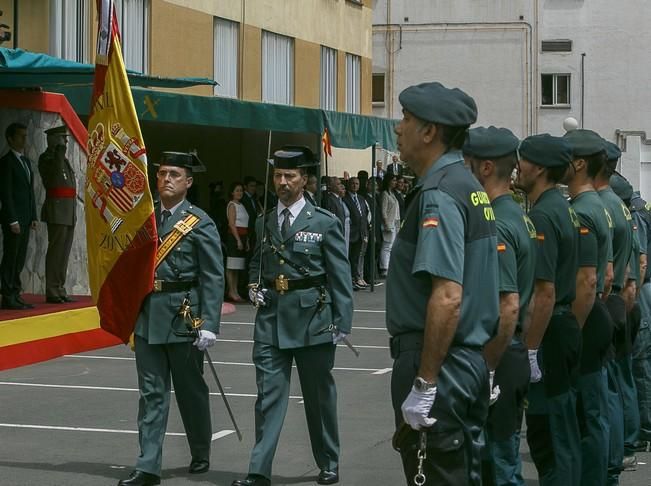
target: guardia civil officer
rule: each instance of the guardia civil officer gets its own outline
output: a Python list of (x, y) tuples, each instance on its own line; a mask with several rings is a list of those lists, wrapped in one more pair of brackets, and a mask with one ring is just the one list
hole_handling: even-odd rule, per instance
[(500, 320), (498, 334), (485, 345), (484, 353), (492, 378), (492, 402), (485, 430), (486, 450), (482, 466), (482, 478), (484, 486), (499, 485), (524, 485), (519, 447), (520, 443), (520, 432), (530, 375), (527, 349), (522, 340), (522, 334), (529, 311), (529, 305), (533, 292), (536, 245), (536, 233), (534, 225), (514, 198), (510, 190), (512, 173), (516, 167), (519, 139), (508, 129), (491, 126), (471, 129), (463, 149), (466, 163), (487, 192), (495, 215), (497, 230), (497, 247), (499, 266)]
[(641, 244), (647, 255), (647, 264), (646, 269), (641, 277), (642, 282), (639, 291), (638, 301), (640, 309), (640, 327), (634, 343), (633, 356), (633, 373), (637, 392), (640, 420), (640, 425), (638, 441), (635, 450), (642, 451), (648, 450), (651, 439), (651, 281), (651, 268), (648, 264), (648, 255), (651, 250), (651, 213), (649, 209), (649, 205), (640, 195), (639, 191), (635, 191), (631, 199), (631, 211), (638, 228), (638, 236)]
[(541, 485), (580, 485), (581, 457), (580, 437), (576, 411), (576, 392), (581, 344), (581, 330), (571, 308), (575, 295), (575, 281), (578, 269), (578, 245), (579, 225), (578, 218), (556, 186), (565, 174), (572, 159), (572, 149), (566, 140), (546, 134), (526, 137), (519, 148), (520, 158), (517, 185), (526, 192), (532, 205), (529, 215), (536, 229), (538, 244), (536, 263), (533, 312), (525, 341), (530, 352), (531, 378), (526, 416), (527, 424), (527, 439), (533, 460), (538, 472)]
[[(638, 439), (640, 424), (639, 410), (637, 404), (637, 396), (633, 373), (633, 349), (640, 326), (640, 310), (637, 301), (637, 289), (642, 267), (646, 270), (646, 249), (642, 252), (638, 231), (638, 226), (631, 212), (629, 223), (632, 229), (632, 251), (628, 267), (625, 287), (622, 293), (627, 311), (627, 322), (628, 334), (624, 352), (615, 358), (621, 376), (620, 389), (622, 399), (624, 422), (624, 459), (622, 465), (625, 469), (634, 469), (637, 462), (635, 455), (636, 443)], [(618, 173), (614, 173), (610, 178), (610, 186), (630, 212), (630, 203), (633, 192), (632, 184)]]
[[(412, 485), (417, 472), (424, 473), (427, 485), (477, 485), (481, 483), (480, 464), (480, 434), (488, 412), (489, 378), (481, 347), (496, 333), (499, 316), (495, 219), (486, 193), (464, 164), (461, 151), (469, 126), (476, 121), (477, 111), (474, 100), (461, 90), (447, 88), (436, 81), (409, 87), (398, 96), (403, 108), (403, 118), (395, 129), (400, 156), (419, 178), (406, 209), (406, 217), (392, 249), (387, 281), (387, 328), (391, 336), (391, 354), (394, 361), (391, 386), (391, 393), (398, 433), (394, 444), (400, 451), (407, 483)], [(427, 450), (422, 472), (418, 467), (417, 453), (419, 449)]]
[[(188, 190), (193, 183), (193, 173), (205, 170), (195, 154), (163, 152), (157, 174), (157, 187), (161, 202), (154, 207), (161, 248), (169, 247), (169, 251), (156, 266), (154, 290), (144, 301), (135, 327), (135, 353), (140, 395), (138, 419), (140, 454), (134, 471), (129, 478), (119, 482), (117, 486), (146, 486), (160, 484), (163, 439), (165, 435), (170, 401), (170, 388), (173, 383), (177, 403), (183, 422), (191, 454), (189, 473), (202, 473), (208, 471), (212, 433), (209, 405), (209, 390), (203, 376), (204, 350), (215, 343), (220, 323), (221, 308), (224, 291), (224, 271), (219, 235), (215, 224), (205, 212), (188, 202), (185, 198)], [(178, 314), (185, 298), (189, 299), (193, 315), (204, 320), (198, 339), (176, 335), (186, 330), (185, 324)]]
[(65, 284), (68, 262), (74, 236), (77, 200), (75, 172), (66, 156), (68, 140), (68, 132), (66, 126), (62, 125), (46, 130), (48, 148), (39, 158), (38, 168), (46, 192), (46, 196), (41, 211), (41, 221), (47, 223), (48, 239), (48, 245), (45, 268), (46, 284), (46, 302), (51, 303), (61, 303), (74, 301), (67, 295)]
[(609, 433), (608, 412), (608, 389), (605, 365), (611, 347), (613, 330), (612, 320), (603, 299), (604, 289), (612, 284), (612, 256), (611, 219), (594, 186), (594, 178), (602, 169), (606, 161), (605, 141), (592, 130), (578, 129), (566, 133), (564, 137), (571, 145), (573, 153), (573, 162), (563, 182), (567, 184), (572, 206), (580, 221), (579, 240), (579, 268), (576, 278), (576, 297), (572, 306), (573, 312), (582, 327), (582, 347), (578, 387), (579, 397), (577, 411), (580, 422), (582, 459), (581, 486), (605, 486), (607, 478)]
[(313, 455), (320, 472), (317, 478), (317, 484), (333, 484), (339, 482), (339, 443), (336, 405), (337, 399), (335, 383), (332, 374), (336, 344), (351, 332), (353, 303), (351, 274), (342, 227), (336, 216), (307, 202), (303, 195), (307, 179), (306, 168), (318, 163), (307, 147), (287, 146), (274, 153), (273, 179), (279, 204), (256, 222), (256, 232), (259, 236), (250, 268), (249, 299), (258, 306), (255, 323), (253, 354), (258, 392), (255, 408), (256, 441), (252, 451), (247, 478), (233, 482), (232, 486), (265, 486), (270, 484), (272, 465), (288, 404), (292, 363), (296, 364), (299, 376)]
[(613, 282), (610, 290), (606, 289), (605, 301), (613, 323), (613, 336), (614, 356), (607, 361), (609, 412), (610, 433), (609, 450), (608, 484), (618, 484), (619, 475), (623, 469), (624, 451), (624, 431), (623, 392), (622, 388), (624, 380), (618, 360), (630, 352), (630, 328), (627, 321), (626, 303), (623, 296), (627, 280), (627, 269), (632, 254), (633, 234), (630, 212), (609, 185), (610, 177), (615, 171), (621, 152), (617, 146), (611, 142), (606, 142), (607, 159), (603, 168), (595, 178), (595, 186), (601, 199), (609, 213), (613, 224), (612, 240), (613, 264)]

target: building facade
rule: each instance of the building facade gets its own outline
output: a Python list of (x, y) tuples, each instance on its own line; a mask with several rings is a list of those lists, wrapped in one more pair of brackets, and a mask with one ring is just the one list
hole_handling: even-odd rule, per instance
[(479, 110), (478, 125), (502, 125), (510, 128), (519, 136), (547, 132), (558, 135), (564, 133), (563, 122), (568, 116), (577, 119), (580, 126), (593, 129), (625, 150), (621, 170), (647, 198), (651, 196), (651, 148), (646, 139), (651, 132), (651, 93), (645, 86), (651, 75), (651, 65), (644, 60), (644, 51), (651, 38), (645, 24), (651, 5), (644, 0), (637, 0), (615, 5), (605, 0), (444, 0), (376, 0), (373, 13), (373, 113), (379, 116), (400, 117), (398, 95), (402, 89), (414, 83), (435, 80), (464, 89), (476, 99)]

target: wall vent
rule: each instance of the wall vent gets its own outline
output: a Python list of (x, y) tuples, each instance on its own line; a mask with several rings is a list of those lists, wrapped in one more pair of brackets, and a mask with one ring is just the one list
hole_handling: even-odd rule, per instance
[(572, 52), (572, 41), (567, 39), (557, 39), (555, 40), (546, 40), (542, 41), (542, 52)]

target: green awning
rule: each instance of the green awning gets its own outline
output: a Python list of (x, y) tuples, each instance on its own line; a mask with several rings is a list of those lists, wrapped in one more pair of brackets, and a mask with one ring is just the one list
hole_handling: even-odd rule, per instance
[[(54, 57), (44, 54), (31, 52), (20, 49), (0, 48), (0, 88), (40, 88), (47, 91), (54, 91), (57, 87), (74, 86), (92, 86), (95, 69), (94, 65), (74, 62)], [(132, 86), (143, 86), (165, 88), (181, 88), (199, 85), (216, 85), (216, 81), (205, 78), (165, 78), (145, 75), (134, 71), (127, 70), (129, 81)]]
[[(382, 118), (276, 104), (254, 102), (220, 97), (191, 95), (183, 93), (165, 92), (141, 88), (132, 88), (134, 103), (140, 120), (168, 123), (178, 123), (188, 125), (213, 126), (260, 130), (280, 131), (294, 133), (309, 133), (322, 134), (327, 126), (333, 147), (360, 149), (366, 148), (377, 142), (382, 147), (388, 150), (396, 150), (393, 128), (398, 121)], [(77, 113), (83, 116), (89, 115), (90, 101), (90, 88), (83, 88), (62, 87), (54, 90), (65, 95)]]

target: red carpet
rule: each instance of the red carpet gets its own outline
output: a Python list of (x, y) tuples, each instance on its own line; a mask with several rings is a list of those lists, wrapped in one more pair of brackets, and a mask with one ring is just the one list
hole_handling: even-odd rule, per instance
[(22, 294), (22, 298), (27, 302), (35, 306), (34, 309), (20, 310), (0, 309), (0, 321), (10, 320), (36, 316), (45, 314), (83, 308), (93, 306), (92, 300), (90, 296), (69, 296), (77, 301), (73, 303), (55, 304), (46, 303), (44, 295)]

